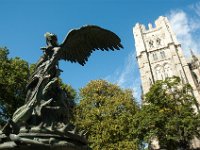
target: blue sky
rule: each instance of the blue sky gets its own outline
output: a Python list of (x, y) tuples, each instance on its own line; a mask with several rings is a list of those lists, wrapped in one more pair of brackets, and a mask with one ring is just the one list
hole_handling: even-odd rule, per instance
[(0, 29), (0, 46), (4, 47), (5, 45), (10, 51), (10, 57), (20, 57), (30, 63), (35, 63), (42, 54), (41, 50), (39, 48), (45, 45), (44, 33), (48, 31), (57, 34), (59, 41), (61, 43), (70, 29), (77, 28), (87, 24), (94, 24), (110, 30), (116, 33), (121, 38), (124, 49), (116, 52), (94, 52), (85, 66), (83, 67), (78, 64), (72, 64), (68, 62), (61, 61), (61, 69), (64, 71), (61, 76), (65, 83), (71, 84), (76, 89), (83, 87), (91, 80), (104, 79), (117, 84), (124, 88), (131, 88), (134, 92), (138, 100), (140, 96), (140, 79), (139, 72), (135, 56), (134, 37), (133, 39), (132, 28), (138, 22), (147, 25), (148, 23), (152, 23), (160, 16), (167, 16), (170, 20), (177, 35), (179, 41), (181, 42), (186, 55), (190, 55), (187, 50), (191, 47), (196, 53), (200, 53), (200, 47), (198, 44), (200, 37), (200, 2), (195, 0), (20, 0), (16, 1), (8, 0), (0, 0), (0, 16), (1, 20)]

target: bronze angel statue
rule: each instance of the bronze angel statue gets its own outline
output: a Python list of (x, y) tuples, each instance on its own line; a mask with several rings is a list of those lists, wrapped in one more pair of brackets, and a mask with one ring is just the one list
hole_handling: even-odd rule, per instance
[[(45, 33), (46, 42), (47, 46), (41, 48), (44, 53), (36, 65), (35, 71), (31, 76), (30, 80), (27, 86), (27, 92), (25, 104), (22, 106), (14, 113), (12, 118), (9, 123), (9, 126), (12, 126), (12, 131), (16, 134), (20, 133), (33, 132), (40, 132), (53, 131), (65, 133), (69, 131), (69, 112), (69, 103), (66, 102), (67, 97), (65, 91), (60, 87), (59, 82), (59, 76), (61, 71), (58, 66), (59, 60), (66, 60), (71, 62), (78, 63), (81, 65), (85, 65), (89, 57), (93, 51), (98, 50), (118, 50), (123, 47), (120, 39), (116, 34), (110, 31), (94, 25), (89, 25), (81, 27), (80, 29), (74, 29), (70, 31), (64, 40), (62, 44), (59, 44), (56, 35), (51, 33)], [(5, 127), (4, 130), (9, 129)], [(10, 128), (8, 132), (11, 132)]]

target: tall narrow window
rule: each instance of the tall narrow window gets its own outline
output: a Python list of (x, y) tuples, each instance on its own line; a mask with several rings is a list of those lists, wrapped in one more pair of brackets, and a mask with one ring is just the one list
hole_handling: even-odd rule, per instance
[(149, 42), (149, 47), (152, 48), (154, 47), (154, 43), (151, 39)]
[(161, 40), (162, 39), (158, 38), (156, 40), (157, 45), (160, 46), (161, 44)]
[(158, 58), (156, 53), (153, 53), (153, 59), (155, 60), (159, 59)]
[(160, 52), (161, 56), (162, 59), (166, 57), (165, 54), (165, 53), (166, 52), (162, 51)]
[(161, 66), (158, 65), (155, 69), (156, 76), (156, 80), (162, 80), (162, 75), (161, 77), (162, 71), (162, 70)]
[(164, 72), (165, 78), (170, 77), (172, 77), (172, 72), (170, 67), (169, 64), (165, 64), (164, 67)]

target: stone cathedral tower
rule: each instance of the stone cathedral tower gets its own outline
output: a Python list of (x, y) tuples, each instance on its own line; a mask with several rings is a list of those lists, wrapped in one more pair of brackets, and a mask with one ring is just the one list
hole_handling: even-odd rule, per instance
[(193, 93), (197, 99), (200, 105), (200, 94), (198, 89), (199, 83), (195, 81), (190, 65), (186, 60), (183, 54), (182, 50), (181, 45), (177, 40), (174, 32), (173, 31), (167, 18), (160, 16), (155, 22), (155, 28), (150, 23), (147, 30), (144, 25), (137, 23), (133, 29), (133, 35), (134, 33), (136, 52), (137, 56), (136, 57), (138, 62), (141, 78), (143, 93), (144, 94), (148, 92), (151, 85), (157, 80), (163, 80), (167, 77), (178, 76), (181, 78), (183, 83), (189, 83), (193, 88)]

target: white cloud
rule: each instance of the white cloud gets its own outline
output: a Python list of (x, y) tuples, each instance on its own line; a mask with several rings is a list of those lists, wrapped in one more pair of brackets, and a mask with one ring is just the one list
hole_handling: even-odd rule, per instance
[(129, 85), (130, 87), (130, 83), (126, 80), (128, 80), (130, 79), (126, 77), (130, 77), (131, 79), (131, 73), (133, 73), (133, 70), (132, 72), (134, 65), (133, 67), (134, 63), (133, 65), (134, 56), (133, 53), (130, 53), (128, 57), (127, 62), (126, 61), (125, 66), (123, 70), (119, 76), (118, 81), (117, 79), (117, 84), (121, 86), (125, 86)]
[[(199, 42), (200, 38), (200, 37), (196, 32), (200, 31), (200, 18), (198, 17), (187, 16), (189, 15), (187, 13), (182, 10), (174, 10), (170, 12), (168, 16), (167, 16), (176, 35), (179, 42), (181, 43), (185, 56), (188, 57), (190, 56), (190, 52), (189, 49), (191, 49), (197, 54), (199, 54), (200, 46)], [(199, 7), (200, 9), (200, 4)]]
[(105, 79), (109, 81), (118, 85), (123, 88), (127, 88), (132, 90), (135, 98), (138, 100), (140, 100), (141, 91), (140, 86), (140, 77), (138, 73), (139, 72), (138, 67), (135, 56), (136, 56), (134, 52), (131, 52), (128, 56), (126, 61), (125, 59), (124, 67), (121, 69), (117, 69), (113, 74), (106, 77)]
[(189, 7), (194, 10), (197, 15), (200, 16), (200, 2), (198, 2), (194, 4)]

